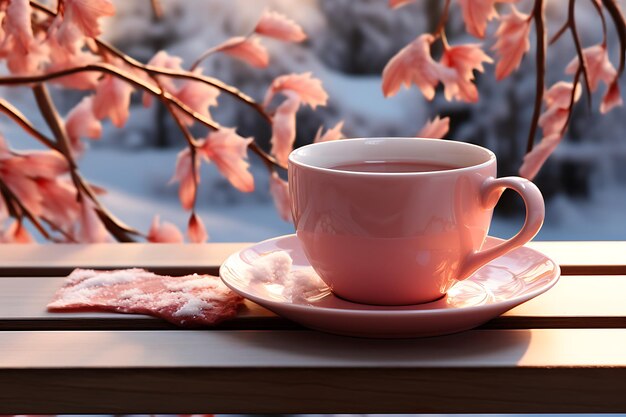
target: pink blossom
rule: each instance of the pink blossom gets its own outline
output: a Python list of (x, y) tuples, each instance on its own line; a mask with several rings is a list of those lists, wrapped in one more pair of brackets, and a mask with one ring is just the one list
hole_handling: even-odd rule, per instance
[(435, 93), (435, 88), (441, 79), (455, 79), (455, 74), (452, 70), (437, 62), (432, 58), (430, 48), (434, 40), (433, 34), (423, 34), (410, 43), (401, 50), (388, 62), (383, 71), (383, 82), (382, 87), (384, 96), (387, 97), (395, 95), (403, 84), (407, 89), (414, 82), (428, 100), (433, 100)]
[(292, 151), (296, 136), (296, 115), (301, 103), (299, 96), (294, 91), (284, 91), (286, 98), (278, 107), (272, 119), (272, 134), (271, 143), (272, 145), (271, 152), (276, 158), (278, 162), (286, 166), (290, 152)]
[(535, 146), (531, 152), (525, 155), (522, 166), (519, 171), (520, 176), (524, 177), (531, 180), (536, 176), (542, 166), (558, 145), (561, 139), (561, 133), (555, 134), (557, 133), (544, 137), (537, 146)]
[(154, 243), (183, 243), (184, 239), (182, 234), (180, 230), (173, 224), (168, 222), (164, 222), (161, 224), (159, 216), (155, 215), (149, 232), (147, 238), (148, 241)]
[(107, 74), (98, 84), (93, 102), (94, 115), (101, 120), (108, 116), (114, 125), (119, 128), (123, 127), (127, 120), (129, 115), (130, 98), (133, 88), (129, 84), (122, 80)]
[(96, 211), (96, 208), (91, 200), (84, 198), (82, 204), (80, 204), (79, 229), (75, 236), (77, 241), (83, 243), (103, 243), (110, 242), (111, 238)]
[(539, 118), (539, 124), (542, 128), (544, 137), (555, 135), (561, 135), (568, 118), (570, 103), (572, 99), (572, 93), (574, 93), (574, 102), (579, 100), (581, 93), (580, 83), (576, 85), (576, 91), (571, 91), (575, 88), (572, 83), (561, 81), (556, 83), (544, 93), (544, 100), (546, 104), (546, 109)]
[(94, 38), (100, 35), (101, 31), (99, 19), (103, 17), (112, 16), (115, 14), (115, 8), (110, 0), (65, 0), (63, 3), (62, 13), (57, 16), (51, 26), (50, 30), (61, 44), (68, 48), (72, 48), (75, 43), (83, 36)]
[(269, 55), (267, 49), (260, 43), (260, 39), (256, 37), (234, 37), (218, 45), (215, 49), (216, 52), (221, 52), (243, 61), (254, 67), (263, 68), (267, 67), (269, 63)]
[(479, 38), (484, 38), (487, 23), (494, 18), (498, 17), (498, 14), (495, 8), (495, 3), (509, 3), (518, 1), (516, 0), (458, 0), (459, 5), (462, 9), (464, 22), (468, 33)]
[(28, 232), (23, 225), (21, 221), (15, 221), (4, 231), (0, 229), (0, 243), (5, 243), (26, 244), (35, 243), (33, 238)]
[(499, 26), (495, 34), (497, 40), (492, 49), (495, 50), (499, 58), (496, 68), (496, 79), (500, 80), (506, 77), (513, 71), (518, 68), (524, 55), (530, 48), (529, 34), (531, 21), (529, 15), (519, 12), (512, 4), (511, 9), (511, 13), (501, 17)]
[(85, 97), (68, 113), (65, 124), (66, 130), (73, 149), (77, 152), (81, 152), (84, 148), (80, 140), (81, 137), (87, 137), (91, 139), (99, 139), (102, 133), (102, 126), (99, 120), (95, 117), (93, 109), (93, 96)]
[(8, 209), (5, 202), (4, 198), (1, 198), (0, 196), (0, 225), (4, 224), (3, 223), (8, 217), (9, 216)]
[(319, 105), (323, 106), (327, 104), (328, 95), (324, 89), (320, 80), (312, 77), (311, 71), (306, 73), (282, 75), (274, 79), (267, 92), (264, 101), (264, 106), (268, 106), (277, 92), (292, 91), (298, 95), (301, 102), (310, 106), (314, 109)]
[[(608, 87), (615, 79), (616, 75), (616, 71), (608, 57), (608, 53), (604, 45), (599, 44), (583, 49), (583, 55), (586, 63), (589, 86), (592, 92), (595, 92), (598, 88), (600, 81), (604, 82)], [(575, 57), (568, 65), (565, 70), (567, 74), (573, 74), (578, 70), (579, 62), (578, 57)]]
[(191, 243), (202, 243), (206, 242), (208, 238), (208, 234), (205, 227), (203, 222), (200, 217), (195, 214), (197, 213), (192, 213), (189, 220), (187, 233)]
[(445, 49), (440, 63), (453, 70), (454, 70), (456, 77), (443, 79), (445, 87), (444, 93), (447, 100), (451, 100), (455, 99), (467, 102), (477, 102), (479, 97), (477, 88), (473, 82), (474, 78), (474, 71), (484, 72), (483, 62), (492, 63), (493, 61), (482, 49), (480, 44), (467, 44), (448, 47)]
[(600, 113), (604, 114), (608, 112), (617, 106), (621, 106), (623, 103), (620, 92), (618, 80), (616, 78), (610, 85), (607, 91), (603, 97), (600, 108)]
[(240, 191), (245, 192), (250, 192), (254, 190), (254, 179), (248, 169), (250, 164), (247, 161), (247, 147), (252, 142), (253, 138), (243, 138), (236, 133), (235, 129), (227, 128), (223, 128), (209, 133), (200, 152), (204, 158), (213, 162), (224, 177), (225, 176), (234, 187)]
[[(179, 152), (176, 163), (175, 174), (171, 181), (176, 181), (180, 182), (179, 189), (179, 197), (181, 204), (185, 210), (190, 210), (194, 206), (197, 190), (193, 170), (191, 152), (189, 148), (186, 148), (180, 152)], [(195, 167), (196, 165), (195, 177), (199, 184), (200, 180), (199, 162), (196, 154), (195, 158), (196, 160)]]
[(292, 218), (290, 200), (288, 183), (280, 178), (276, 172), (272, 172), (270, 179), (270, 191), (275, 205), (281, 218), (286, 221), (291, 222)]
[(329, 129), (322, 135), (322, 125), (318, 130), (314, 139), (313, 143), (332, 141), (340, 139), (344, 136), (342, 130), (344, 123), (343, 121), (339, 121), (333, 128)]
[(279, 13), (265, 10), (255, 28), (255, 32), (261, 35), (275, 38), (283, 41), (294, 42), (300, 42), (306, 39), (306, 35), (302, 29), (297, 23), (285, 16)]
[(441, 117), (437, 115), (432, 121), (428, 120), (427, 122), (418, 133), (416, 136), (422, 138), (432, 138), (439, 139), (444, 137), (449, 131), (450, 119), (449, 117), (439, 118)]
[(396, 9), (402, 7), (411, 3), (415, 2), (417, 0), (389, 0), (388, 4), (391, 9)]

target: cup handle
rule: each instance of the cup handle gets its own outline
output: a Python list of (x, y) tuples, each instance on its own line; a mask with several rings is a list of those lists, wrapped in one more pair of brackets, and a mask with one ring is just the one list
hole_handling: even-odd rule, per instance
[(458, 276), (460, 280), (466, 279), (484, 265), (510, 251), (527, 243), (538, 233), (544, 221), (545, 213), (544, 200), (537, 186), (530, 181), (520, 177), (511, 176), (499, 178), (490, 177), (485, 180), (481, 188), (481, 200), (484, 208), (494, 208), (505, 188), (509, 188), (517, 192), (522, 198), (526, 207), (526, 213), (524, 225), (516, 235), (502, 243), (488, 249), (471, 253), (462, 264)]

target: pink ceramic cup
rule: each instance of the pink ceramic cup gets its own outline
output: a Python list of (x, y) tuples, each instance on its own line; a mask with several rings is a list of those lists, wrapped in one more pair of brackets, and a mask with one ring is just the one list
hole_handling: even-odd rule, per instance
[[(526, 179), (515, 177), (496, 178), (496, 157), (491, 151), (475, 145), (447, 140), (408, 138), (368, 138), (364, 139), (347, 139), (304, 146), (292, 152), (289, 158), (289, 179), (292, 211), (298, 238), (311, 265), (336, 295), (354, 302), (383, 305), (406, 305), (432, 301), (443, 296), (453, 284), (468, 277), (492, 260), (526, 243), (534, 237), (544, 221), (544, 205), (542, 195), (536, 186)], [(521, 195), (526, 205), (526, 220), (519, 233), (503, 243), (490, 249), (481, 250), (489, 228), (494, 207), (505, 188), (511, 188)], [(453, 165), (454, 169), (423, 172), (358, 172), (335, 169), (339, 165), (365, 161), (400, 161)]]

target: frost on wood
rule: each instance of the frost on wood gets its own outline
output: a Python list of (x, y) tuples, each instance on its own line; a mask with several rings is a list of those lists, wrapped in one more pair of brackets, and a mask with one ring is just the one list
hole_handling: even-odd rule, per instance
[(48, 306), (48, 311), (110, 311), (122, 313), (146, 314), (162, 318), (179, 326), (192, 327), (215, 324), (236, 314), (238, 308), (243, 302), (243, 298), (233, 292), (224, 285), (218, 277), (196, 274), (180, 277), (162, 276), (140, 269), (132, 269), (108, 271), (100, 271), (81, 269), (76, 269), (67, 278), (63, 287), (57, 291), (52, 302)]

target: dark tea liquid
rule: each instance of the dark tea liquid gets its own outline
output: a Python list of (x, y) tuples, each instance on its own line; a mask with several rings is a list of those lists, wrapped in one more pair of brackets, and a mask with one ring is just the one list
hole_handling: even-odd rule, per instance
[(361, 161), (363, 162), (347, 163), (333, 166), (332, 169), (356, 172), (390, 173), (430, 172), (435, 171), (442, 171), (460, 168), (460, 167), (447, 164), (412, 161)]

